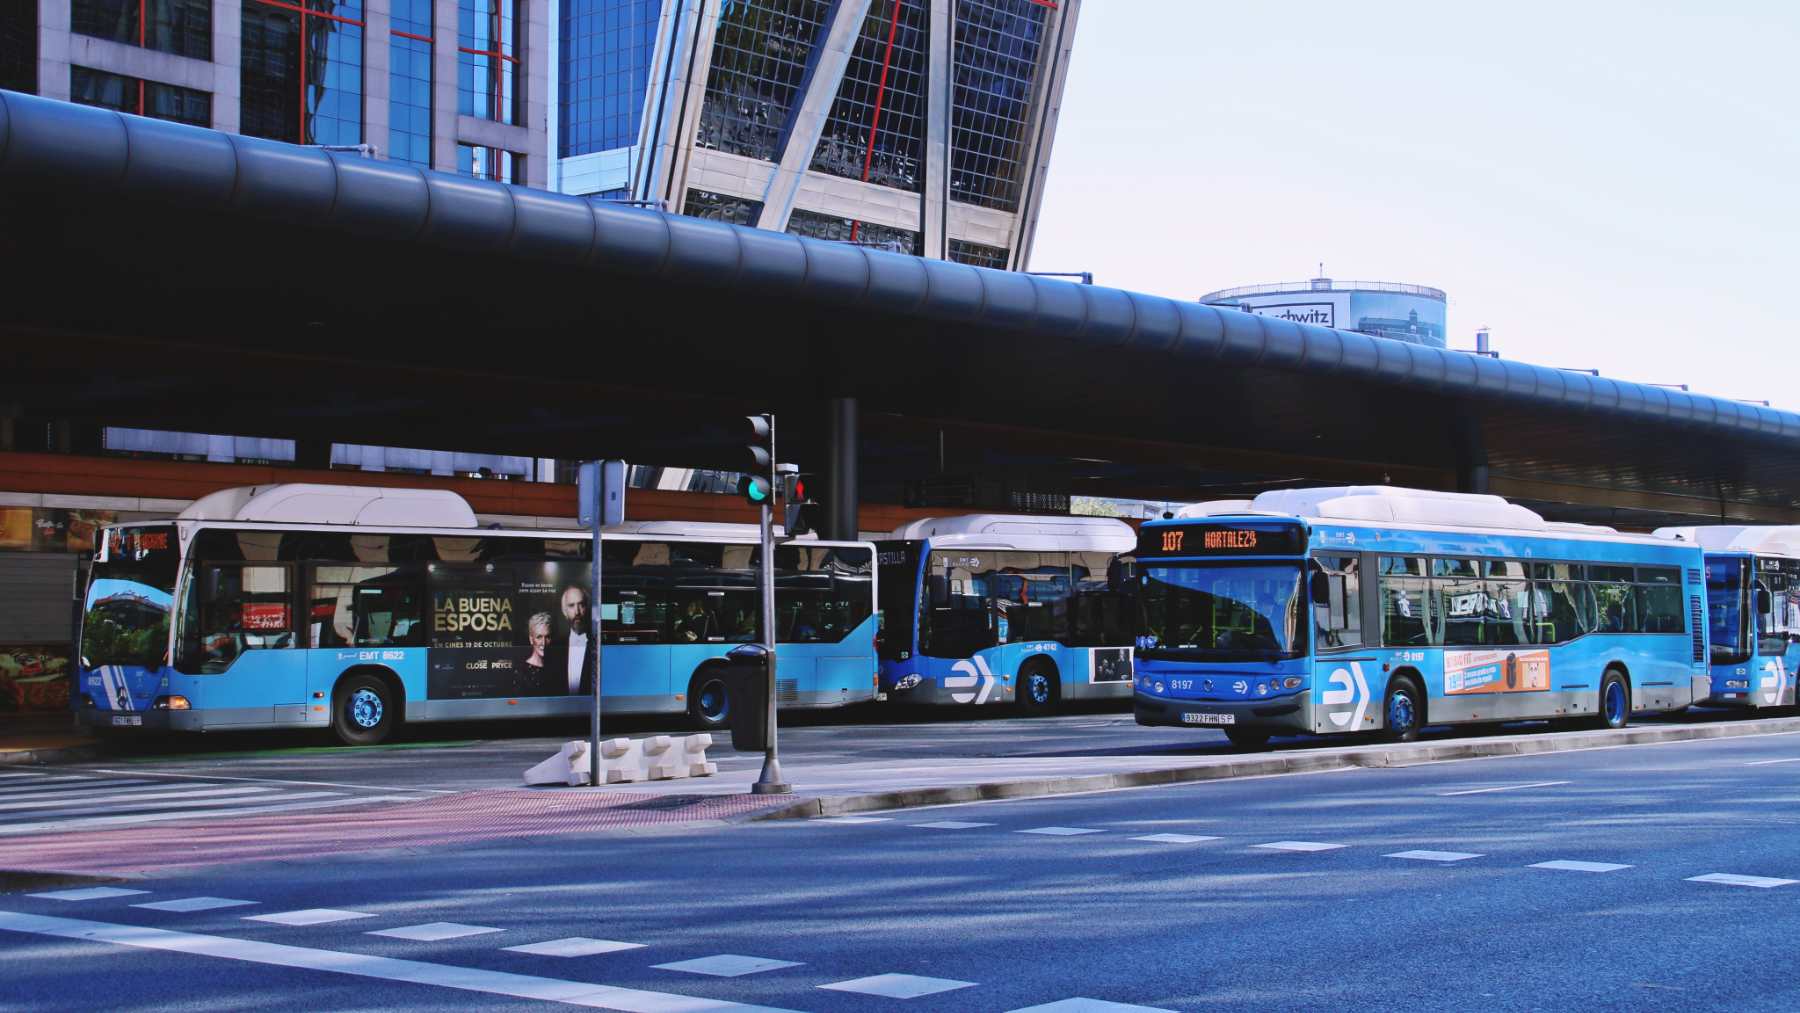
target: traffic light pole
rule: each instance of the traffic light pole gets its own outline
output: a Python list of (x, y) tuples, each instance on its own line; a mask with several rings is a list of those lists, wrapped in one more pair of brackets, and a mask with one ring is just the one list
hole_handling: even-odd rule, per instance
[(768, 417), (769, 468), (770, 494), (763, 499), (760, 511), (761, 561), (760, 573), (762, 617), (762, 636), (767, 668), (767, 741), (764, 764), (758, 780), (750, 787), (753, 794), (783, 794), (792, 792), (792, 787), (782, 780), (777, 748), (777, 676), (774, 537), (773, 532), (773, 501), (777, 483), (774, 415)]

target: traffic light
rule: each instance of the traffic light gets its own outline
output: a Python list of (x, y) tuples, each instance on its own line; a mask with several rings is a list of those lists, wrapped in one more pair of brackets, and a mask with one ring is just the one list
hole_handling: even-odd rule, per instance
[(787, 538), (795, 538), (809, 533), (811, 529), (807, 515), (809, 507), (818, 505), (807, 497), (804, 477), (796, 472), (787, 472), (782, 475), (782, 500), (784, 508), (784, 530)]
[(772, 498), (773, 491), (770, 485), (770, 475), (773, 447), (773, 428), (771, 419), (765, 416), (755, 415), (746, 417), (749, 424), (749, 466), (740, 482), (739, 491), (752, 506), (773, 506)]

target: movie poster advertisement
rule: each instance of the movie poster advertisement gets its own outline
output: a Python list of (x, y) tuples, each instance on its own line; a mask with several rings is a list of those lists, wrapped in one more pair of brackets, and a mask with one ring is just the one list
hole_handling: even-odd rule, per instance
[(0, 550), (86, 553), (94, 550), (97, 530), (116, 521), (116, 513), (112, 511), (21, 507), (0, 507)]
[(591, 615), (586, 562), (535, 562), (435, 564), (432, 569), (432, 617), (427, 695), (429, 699), (517, 698), (592, 694), (595, 661), (591, 641)]

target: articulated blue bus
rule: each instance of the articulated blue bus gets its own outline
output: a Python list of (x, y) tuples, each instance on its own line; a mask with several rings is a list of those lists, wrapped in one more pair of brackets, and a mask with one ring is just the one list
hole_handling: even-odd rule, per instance
[(984, 705), (1014, 703), (1028, 713), (1049, 712), (1062, 700), (1129, 698), (1131, 690), (1131, 603), (1116, 557), (1137, 544), (1129, 524), (1108, 518), (975, 515), (920, 520), (896, 529), (890, 539), (878, 542), (883, 628), (880, 647), (881, 689), (886, 700), (903, 703)]
[(1710, 692), (1703, 702), (1708, 705), (1757, 709), (1796, 705), (1796, 674), (1800, 672), (1800, 526), (1701, 526), (1657, 529), (1656, 536), (1697, 545), (1705, 550), (1706, 590), (1711, 669)]
[(1260, 748), (1275, 734), (1377, 731), (1409, 741), (1426, 725), (1545, 719), (1623, 727), (1634, 712), (1675, 711), (1706, 698), (1710, 690), (1703, 602), (1704, 558), (1697, 546), (1590, 526), (1552, 523), (1500, 498), (1374, 486), (1270, 491), (1250, 500), (1198, 505), (1171, 519), (1145, 523), (1133, 562), (1140, 605), (1134, 710), (1139, 724), (1220, 728), (1239, 747)]
[[(292, 484), (221, 491), (199, 500), (173, 520), (108, 527), (98, 544), (87, 591), (72, 706), (81, 722), (103, 729), (208, 731), (318, 726), (355, 745), (382, 742), (403, 722), (582, 714), (589, 710), (597, 661), (590, 640), (592, 538), (582, 531), (482, 528), (464, 500), (449, 492)], [(719, 728), (728, 718), (723, 655), (757, 636), (759, 546), (752, 526), (641, 524), (602, 539), (603, 703), (607, 713), (685, 714), (700, 728)], [(877, 680), (874, 551), (872, 543), (800, 540), (777, 547), (778, 701), (789, 707), (832, 707), (873, 700)]]

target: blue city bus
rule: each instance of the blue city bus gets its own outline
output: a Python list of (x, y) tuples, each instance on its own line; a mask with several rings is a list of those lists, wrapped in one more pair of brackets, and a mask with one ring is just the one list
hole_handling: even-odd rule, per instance
[(1129, 524), (1106, 518), (990, 515), (923, 519), (897, 528), (889, 539), (878, 541), (883, 626), (880, 649), (881, 689), (884, 699), (897, 703), (991, 705), (1015, 703), (1028, 714), (1052, 711), (1061, 700), (1128, 699), (1131, 691), (1131, 608), (1128, 583), (1121, 576), (1117, 556), (1137, 544)]
[(1374, 486), (1268, 491), (1251, 500), (1203, 504), (1143, 526), (1133, 562), (1140, 606), (1134, 700), (1139, 724), (1219, 728), (1239, 747), (1259, 748), (1275, 735), (1379, 731), (1404, 742), (1425, 725), (1538, 720), (1623, 727), (1635, 712), (1679, 711), (1709, 694), (1702, 554), (1697, 546), (1590, 526), (1552, 523), (1501, 498)]
[[(290, 484), (220, 491), (193, 504), (173, 520), (110, 526), (99, 539), (87, 590), (72, 706), (80, 722), (101, 729), (200, 731), (329, 726), (347, 744), (377, 744), (403, 723), (580, 714), (589, 711), (597, 661), (590, 640), (592, 538), (588, 532), (482, 527), (462, 497), (442, 491)], [(613, 714), (685, 714), (700, 728), (718, 728), (728, 721), (724, 654), (757, 636), (759, 543), (750, 525), (676, 525), (632, 525), (602, 538), (603, 708)], [(788, 707), (837, 707), (873, 699), (877, 680), (874, 551), (872, 543), (799, 540), (777, 548), (778, 702)]]
[(1800, 527), (1719, 525), (1657, 529), (1656, 536), (1698, 545), (1705, 551), (1707, 612), (1711, 668), (1710, 692), (1703, 702), (1710, 706), (1761, 709), (1795, 705), (1796, 701), (1796, 674), (1800, 672)]

